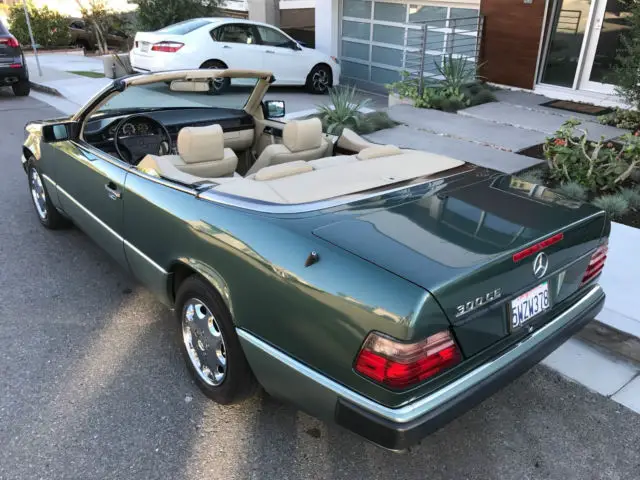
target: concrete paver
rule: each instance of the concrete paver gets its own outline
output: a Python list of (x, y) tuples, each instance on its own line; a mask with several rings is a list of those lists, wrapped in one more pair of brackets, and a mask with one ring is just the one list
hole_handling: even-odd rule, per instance
[(608, 357), (598, 350), (575, 339), (571, 339), (541, 362), (547, 366), (599, 393), (606, 396), (611, 396), (631, 381), (640, 371), (636, 365), (612, 357)]
[(388, 112), (390, 117), (394, 120), (420, 130), (441, 134), (509, 151), (517, 151), (544, 141), (544, 134), (520, 129), (510, 126), (493, 123), (461, 115), (429, 109), (419, 109), (406, 105), (397, 105), (390, 108)]
[[(555, 113), (562, 111), (555, 109), (552, 113), (535, 109), (523, 108), (511, 104), (499, 102), (492, 102), (461, 110), (459, 115), (483, 121), (494, 122), (499, 125), (511, 126), (523, 129), (521, 136), (526, 136), (525, 131), (530, 130), (548, 135), (553, 134), (567, 120), (572, 117), (571, 112)], [(628, 132), (621, 129), (597, 123), (596, 117), (591, 117), (590, 121), (581, 120), (583, 124), (578, 127), (587, 130), (589, 139), (598, 141), (602, 136), (606, 139), (616, 138)]]
[(370, 141), (383, 144), (392, 144), (404, 148), (411, 148), (445, 155), (481, 166), (494, 169), (506, 173), (514, 173), (541, 163), (540, 160), (454, 138), (434, 134), (401, 125), (390, 129), (381, 130), (365, 136)]
[(612, 397), (612, 399), (624, 405), (634, 411), (640, 414), (640, 376), (638, 376), (626, 385)]

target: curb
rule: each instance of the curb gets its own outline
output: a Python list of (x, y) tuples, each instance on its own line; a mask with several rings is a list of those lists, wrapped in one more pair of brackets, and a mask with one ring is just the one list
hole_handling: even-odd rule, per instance
[(597, 320), (593, 320), (574, 336), (579, 339), (608, 351), (618, 357), (623, 357), (636, 363), (640, 363), (640, 339), (634, 336), (616, 329)]
[(30, 85), (32, 89), (40, 92), (49, 94), (64, 98), (64, 96), (61, 92), (54, 88), (43, 84), (31, 81), (30, 80)]

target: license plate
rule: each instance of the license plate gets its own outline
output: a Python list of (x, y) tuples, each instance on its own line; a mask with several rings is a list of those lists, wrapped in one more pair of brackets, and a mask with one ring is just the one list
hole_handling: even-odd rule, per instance
[(511, 301), (511, 329), (512, 331), (522, 326), (534, 317), (549, 308), (550, 305), (549, 300), (548, 283), (545, 282), (530, 290)]
[(146, 53), (149, 51), (149, 45), (151, 45), (147, 42), (141, 42), (141, 44), (140, 48), (141, 52)]

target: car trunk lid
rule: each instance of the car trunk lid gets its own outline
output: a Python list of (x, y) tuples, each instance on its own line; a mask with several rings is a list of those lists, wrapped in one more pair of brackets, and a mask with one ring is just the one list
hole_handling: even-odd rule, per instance
[(183, 35), (169, 34), (158, 32), (139, 32), (135, 35), (133, 51), (138, 54), (144, 56), (151, 56), (164, 53), (162, 52), (157, 52), (152, 50), (153, 45), (162, 42), (170, 42), (185, 43), (184, 37)]
[[(578, 290), (592, 251), (600, 244), (606, 220), (604, 213), (587, 204), (569, 200), (544, 187), (525, 182), (515, 177), (499, 176), (473, 181), (474, 174), (466, 174), (466, 181), (456, 182), (436, 192), (428, 190), (416, 194), (402, 203), (383, 208), (354, 210), (349, 218), (315, 229), (316, 235), (424, 288), (434, 295), (450, 322), (465, 356), (471, 356), (512, 333), (511, 324), (511, 301), (529, 291), (544, 284), (550, 301), (549, 309), (525, 323), (527, 328), (535, 327), (550, 319), (553, 308)], [(548, 262), (544, 274), (536, 276), (532, 268), (538, 252), (515, 260), (514, 255), (555, 236), (556, 241), (542, 248)]]

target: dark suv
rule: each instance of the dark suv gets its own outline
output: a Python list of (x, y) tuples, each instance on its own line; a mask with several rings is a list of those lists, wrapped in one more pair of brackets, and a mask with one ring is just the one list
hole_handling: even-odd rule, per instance
[(20, 96), (27, 96), (30, 92), (30, 86), (27, 65), (19, 43), (13, 35), (11, 35), (4, 25), (0, 21), (0, 86), (11, 86), (15, 95)]

